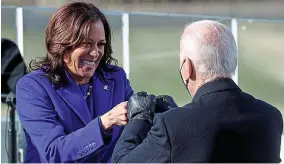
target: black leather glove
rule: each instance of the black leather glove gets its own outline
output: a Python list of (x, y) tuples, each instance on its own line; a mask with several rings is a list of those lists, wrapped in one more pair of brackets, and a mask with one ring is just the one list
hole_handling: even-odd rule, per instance
[(127, 114), (129, 121), (136, 119), (146, 120), (149, 121), (152, 125), (155, 108), (156, 97), (153, 95), (149, 95), (145, 92), (138, 92), (131, 96), (128, 101), (128, 110)]
[(168, 110), (178, 107), (178, 105), (177, 105), (172, 97), (167, 95), (160, 95), (156, 97), (155, 113), (162, 113)]

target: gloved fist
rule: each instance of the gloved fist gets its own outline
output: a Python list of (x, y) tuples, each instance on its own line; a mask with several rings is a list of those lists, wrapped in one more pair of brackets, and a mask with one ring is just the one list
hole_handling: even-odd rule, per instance
[(149, 95), (145, 92), (138, 92), (131, 96), (129, 100), (128, 101), (128, 110), (127, 114), (129, 121), (136, 119), (140, 119), (149, 121), (152, 124), (155, 108), (156, 97), (153, 95)]
[(178, 105), (177, 105), (172, 97), (167, 95), (160, 95), (156, 97), (155, 113), (162, 113), (168, 110), (178, 107)]

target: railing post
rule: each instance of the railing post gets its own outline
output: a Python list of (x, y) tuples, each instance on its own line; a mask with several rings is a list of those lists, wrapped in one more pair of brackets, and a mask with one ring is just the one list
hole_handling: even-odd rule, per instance
[(24, 55), (24, 47), (23, 32), (23, 8), (21, 7), (17, 7), (16, 10), (16, 41), (20, 52), (23, 57)]
[[(237, 48), (238, 51), (238, 24), (237, 19), (233, 18), (231, 21), (231, 27), (232, 33), (236, 42)], [(233, 79), (237, 85), (238, 83), (238, 62), (237, 65), (234, 77), (233, 78)]]
[(122, 32), (123, 48), (123, 67), (126, 73), (127, 77), (128, 78), (129, 78), (130, 72), (130, 62), (129, 45), (129, 14), (127, 13), (123, 13), (122, 18)]

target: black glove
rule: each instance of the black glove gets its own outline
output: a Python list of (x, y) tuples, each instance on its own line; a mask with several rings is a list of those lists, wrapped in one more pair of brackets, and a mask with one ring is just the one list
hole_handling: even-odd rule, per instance
[(129, 121), (136, 119), (146, 120), (150, 122), (152, 124), (155, 108), (156, 97), (153, 95), (149, 95), (145, 92), (138, 92), (131, 96), (129, 100), (128, 101), (128, 110), (127, 114)]
[(172, 97), (167, 95), (160, 95), (156, 97), (155, 113), (162, 113), (168, 110), (178, 107), (178, 105), (177, 105)]

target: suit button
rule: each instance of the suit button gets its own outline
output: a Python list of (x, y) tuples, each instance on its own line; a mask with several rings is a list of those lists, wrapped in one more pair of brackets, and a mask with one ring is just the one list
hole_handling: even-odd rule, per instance
[(92, 145), (94, 147), (96, 147), (96, 143), (93, 142)]
[(90, 149), (93, 149), (93, 145), (91, 144), (88, 145)]

